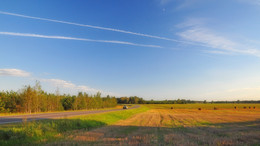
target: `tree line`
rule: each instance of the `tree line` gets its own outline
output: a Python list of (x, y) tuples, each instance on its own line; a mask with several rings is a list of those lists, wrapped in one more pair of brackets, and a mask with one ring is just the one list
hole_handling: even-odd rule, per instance
[(233, 101), (215, 101), (207, 102), (206, 100), (202, 101), (188, 100), (184, 99), (168, 100), (145, 100), (142, 98), (135, 96), (131, 96), (129, 97), (121, 97), (117, 98), (117, 103), (120, 104), (186, 104), (205, 103), (203, 104), (212, 103), (210, 104), (217, 103), (260, 103), (260, 100), (247, 100), (239, 101), (241, 100)]
[(200, 103), (256, 103), (260, 103), (260, 100), (256, 101), (251, 100), (249, 101), (215, 101), (207, 102), (206, 100), (202, 101), (197, 101), (181, 99), (173, 100), (160, 100), (162, 101), (154, 100), (144, 100), (143, 98), (135, 96), (125, 97), (121, 97), (117, 98), (108, 96), (106, 97), (101, 97), (101, 93), (99, 92), (94, 95), (89, 95), (86, 93), (79, 92), (77, 96), (73, 95), (67, 94), (60, 95), (58, 91), (54, 94), (43, 91), (39, 82), (37, 80), (35, 86), (26, 86), (16, 92), (14, 91), (0, 91), (0, 112), (6, 112), (17, 113), (15, 112), (26, 113), (47, 112), (52, 111), (75, 110), (92, 109), (96, 109), (114, 107), (118, 104), (177, 104)]
[(117, 98), (117, 103), (120, 104), (183, 104), (192, 103), (196, 103), (196, 101), (182, 99), (172, 100), (160, 100), (162, 101), (154, 100), (145, 100), (142, 98), (136, 96), (132, 96), (130, 97), (123, 97)]
[(54, 94), (43, 91), (41, 87), (40, 82), (37, 81), (34, 87), (26, 86), (22, 89), (18, 90), (17, 92), (13, 91), (4, 91), (0, 92), (0, 112), (6, 112), (17, 113), (15, 112), (26, 113), (47, 112), (52, 111), (75, 110), (92, 109), (96, 109), (114, 107), (117, 105), (117, 98), (108, 96), (106, 97), (102, 97), (100, 92), (94, 95), (89, 95), (86, 93), (79, 92), (77, 96), (73, 95), (66, 94), (60, 95), (58, 91)]

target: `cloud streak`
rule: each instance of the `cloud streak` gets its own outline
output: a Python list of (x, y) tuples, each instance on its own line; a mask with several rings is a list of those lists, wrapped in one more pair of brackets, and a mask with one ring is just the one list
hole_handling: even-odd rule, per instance
[(24, 77), (29, 77), (30, 75), (31, 74), (27, 72), (22, 70), (16, 69), (0, 69), (0, 76), (9, 76)]
[(10, 32), (0, 32), (0, 36), (1, 35), (18, 36), (27, 37), (44, 38), (53, 39), (72, 40), (85, 41), (89, 42), (106, 43), (118, 44), (127, 45), (136, 46), (145, 47), (162, 48), (163, 48), (163, 47), (156, 45), (152, 45), (140, 44), (129, 42), (113, 40), (98, 40), (82, 38), (69, 37), (63, 36), (54, 36), (46, 35), (36, 34), (26, 33)]
[(240, 0), (241, 2), (248, 3), (254, 5), (256, 5), (260, 6), (260, 0)]
[(193, 24), (188, 24), (184, 27), (188, 27), (182, 32), (177, 34), (182, 38), (182, 39), (196, 43), (199, 43), (200, 45), (208, 48), (212, 48), (214, 50), (204, 50), (204, 52), (216, 54), (242, 54), (251, 55), (255, 56), (260, 57), (260, 50), (246, 43), (242, 44), (238, 42), (233, 41), (230, 39), (219, 35), (204, 27), (200, 26), (197, 24), (191, 25)]
[(66, 24), (78, 26), (84, 27), (97, 29), (101, 30), (105, 30), (110, 31), (123, 33), (128, 34), (139, 36), (151, 38), (153, 38), (157, 39), (170, 41), (182, 43), (188, 43), (186, 42), (174, 39), (152, 35), (141, 33), (135, 32), (124, 30), (112, 28), (98, 26), (82, 24), (78, 23), (71, 22), (58, 20), (45, 18), (30, 16), (14, 13), (7, 12), (3, 11), (0, 11), (0, 14), (2, 14), (14, 16), (26, 18), (39, 20), (52, 22)]

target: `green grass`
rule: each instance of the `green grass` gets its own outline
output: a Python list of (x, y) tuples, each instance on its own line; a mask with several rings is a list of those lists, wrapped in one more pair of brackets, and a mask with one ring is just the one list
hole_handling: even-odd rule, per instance
[(243, 109), (243, 107), (247, 107), (247, 110), (250, 105), (251, 108), (255, 107), (259, 109), (260, 108), (260, 104), (245, 104), (229, 103), (223, 103), (219, 104), (215, 103), (213, 104), (209, 103), (205, 104), (201, 103), (196, 103), (198, 104), (149, 104), (143, 105), (151, 109), (171, 109), (169, 108), (173, 107), (173, 109), (196, 109), (200, 108), (205, 109), (213, 109), (215, 107), (219, 109), (234, 109), (235, 105), (238, 109)]
[(41, 112), (29, 113), (10, 113), (12, 112), (8, 113), (0, 113), (0, 116), (10, 116), (25, 115), (38, 114), (53, 113), (68, 112), (72, 112), (85, 111), (100, 110), (105, 110), (114, 109), (123, 108), (119, 106), (117, 106), (115, 107), (107, 108), (93, 109), (76, 110), (70, 110), (56, 111)]
[(142, 106), (139, 108), (113, 112), (99, 114), (95, 114), (83, 116), (79, 116), (63, 119), (43, 120), (39, 121), (25, 122), (17, 124), (13, 124), (3, 125), (0, 126), (0, 145), (22, 145), (33, 144), (35, 145), (47, 142), (49, 141), (60, 140), (64, 139), (67, 132), (80, 129), (87, 130), (107, 125), (110, 125), (120, 120), (127, 119), (135, 114), (147, 111), (149, 108)]
[(144, 112), (148, 110), (150, 108), (148, 108), (144, 106), (139, 107), (141, 108), (134, 109), (130, 109), (116, 112), (112, 112), (103, 114), (99, 114), (84, 116), (79, 116), (73, 117), (70, 119), (75, 119), (79, 118), (81, 120), (94, 120), (106, 123), (106, 125), (109, 125), (114, 123), (120, 120), (123, 120), (128, 118), (138, 113)]

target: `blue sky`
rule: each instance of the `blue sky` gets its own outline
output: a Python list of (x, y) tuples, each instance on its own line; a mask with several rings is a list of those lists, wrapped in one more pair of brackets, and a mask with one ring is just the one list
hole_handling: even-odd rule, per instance
[(198, 100), (260, 100), (260, 0), (254, 0), (141, 0), (120, 0), (108, 1), (104, 0), (86, 1), (77, 0), (71, 1), (56, 0), (34, 1), (36, 0), (16, 1), (0, 0), (0, 90), (17, 90), (28, 84), (33, 85), (36, 79), (40, 81), (44, 90), (54, 92), (58, 87), (60, 92), (74, 94), (81, 91), (93, 94), (100, 90), (103, 95), (128, 96), (134, 95), (149, 99), (159, 100), (180, 98)]

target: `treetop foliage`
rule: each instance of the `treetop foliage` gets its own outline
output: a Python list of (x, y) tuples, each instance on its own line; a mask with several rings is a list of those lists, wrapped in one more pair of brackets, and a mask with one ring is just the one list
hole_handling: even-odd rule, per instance
[(30, 113), (54, 111), (72, 110), (95, 109), (114, 107), (117, 105), (117, 101), (115, 97), (111, 97), (109, 96), (105, 97), (101, 97), (101, 93), (99, 92), (95, 95), (89, 95), (86, 93), (79, 92), (77, 96), (72, 96), (68, 94), (60, 95), (58, 91), (54, 94), (43, 91), (41, 87), (40, 82), (36, 81), (36, 83), (34, 87), (29, 86), (25, 86), (17, 92), (13, 91), (4, 91), (0, 92), (0, 112), (9, 112), (16, 113), (14, 112)]

